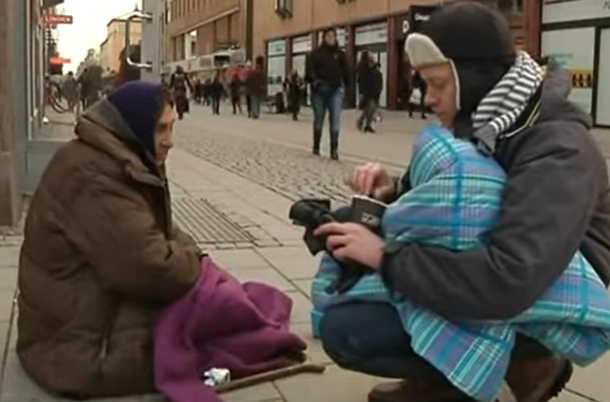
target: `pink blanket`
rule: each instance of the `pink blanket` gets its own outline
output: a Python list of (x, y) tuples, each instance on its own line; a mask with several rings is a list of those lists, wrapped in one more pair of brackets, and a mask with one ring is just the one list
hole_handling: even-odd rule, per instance
[(210, 257), (204, 257), (202, 261), (202, 274), (198, 282), (189, 294), (174, 303), (161, 314), (154, 331), (155, 355), (155, 379), (157, 388), (172, 402), (215, 402), (220, 401), (213, 388), (203, 385), (202, 374), (211, 368), (228, 368), (233, 378), (243, 377), (286, 366), (293, 363), (285, 357), (289, 353), (306, 349), (306, 344), (300, 338), (289, 331), (288, 326), (292, 305), (291, 299), (281, 291), (262, 283), (241, 283), (216, 265)]

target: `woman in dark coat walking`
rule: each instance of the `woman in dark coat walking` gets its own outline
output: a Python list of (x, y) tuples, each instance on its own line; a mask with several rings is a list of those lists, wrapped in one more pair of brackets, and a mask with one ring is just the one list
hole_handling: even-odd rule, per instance
[(292, 115), (292, 119), (297, 122), (300, 111), (302, 95), (304, 88), (304, 83), (297, 71), (293, 71), (287, 82), (287, 89), (289, 109)]

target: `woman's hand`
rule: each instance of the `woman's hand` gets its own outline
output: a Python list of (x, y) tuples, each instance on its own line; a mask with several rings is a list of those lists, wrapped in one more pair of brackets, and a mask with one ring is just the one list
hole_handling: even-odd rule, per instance
[(372, 196), (377, 199), (382, 199), (384, 195), (394, 191), (394, 181), (386, 169), (384, 169), (379, 163), (371, 162), (360, 166), (355, 169), (352, 175), (347, 181), (348, 185), (355, 193), (368, 196)]
[(328, 223), (318, 228), (313, 234), (317, 236), (327, 236), (326, 243), (327, 248), (336, 259), (343, 260), (347, 260), (359, 263), (376, 270), (380, 269), (383, 256), (383, 251), (385, 247), (385, 242), (378, 236), (362, 225), (355, 223)]

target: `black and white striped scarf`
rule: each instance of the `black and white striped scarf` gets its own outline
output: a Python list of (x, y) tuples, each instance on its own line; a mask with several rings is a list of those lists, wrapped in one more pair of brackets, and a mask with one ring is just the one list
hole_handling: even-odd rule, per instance
[(480, 151), (486, 154), (494, 154), (496, 142), (499, 139), (507, 138), (517, 132), (507, 133), (527, 107), (529, 101), (539, 88), (544, 78), (544, 72), (537, 62), (530, 57), (526, 52), (519, 52), (514, 64), (493, 89), (483, 99), (472, 116), (474, 132), (473, 136)]

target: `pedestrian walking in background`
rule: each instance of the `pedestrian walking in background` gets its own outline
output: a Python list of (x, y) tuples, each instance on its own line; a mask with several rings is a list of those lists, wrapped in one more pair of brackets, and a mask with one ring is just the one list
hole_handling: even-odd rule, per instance
[(370, 67), (370, 72), (368, 78), (371, 80), (367, 84), (365, 93), (363, 93), (363, 106), (362, 113), (358, 121), (358, 127), (365, 132), (371, 133), (375, 133), (373, 126), (374, 121), (376, 120), (379, 103), (383, 87), (383, 77), (379, 63), (375, 63)]
[(193, 86), (190, 81), (182, 66), (178, 66), (175, 72), (170, 79), (170, 88), (173, 93), (174, 100), (176, 104), (176, 111), (180, 120), (182, 120), (185, 113), (189, 113), (189, 103), (187, 93), (189, 88), (193, 93)]
[(320, 145), (324, 123), (327, 112), (329, 116), (330, 142), (330, 155), (333, 160), (338, 160), (339, 139), (342, 109), (345, 90), (350, 84), (350, 71), (345, 53), (337, 44), (336, 33), (335, 29), (328, 29), (324, 31), (321, 45), (311, 53), (307, 61), (306, 70), (306, 82), (311, 85), (311, 102), (314, 115), (313, 130), (313, 155), (320, 155)]
[(299, 116), (301, 104), (301, 98), (304, 88), (304, 83), (297, 71), (293, 71), (291, 75), (287, 81), (287, 96), (289, 109), (292, 115), (292, 120), (297, 121)]
[(221, 74), (217, 73), (212, 82), (210, 86), (210, 94), (212, 107), (212, 111), (214, 115), (220, 115), (220, 104), (225, 92), (224, 86), (220, 79), (220, 75)]
[(203, 83), (200, 79), (196, 79), (194, 85), (194, 97), (195, 103), (199, 105), (203, 103), (203, 99), (204, 89)]
[(242, 114), (241, 95), (243, 84), (237, 72), (233, 77), (230, 84), (230, 93), (232, 106), (234, 115), (239, 112), (240, 116)]
[(370, 57), (370, 53), (366, 50), (361, 53), (356, 69), (357, 77), (358, 105), (358, 109), (363, 111), (364, 107), (364, 103), (363, 94), (366, 90), (367, 86), (369, 86), (370, 82), (373, 62)]
[(264, 59), (262, 56), (258, 56), (255, 61), (255, 68), (248, 75), (246, 83), (247, 90), (250, 97), (251, 118), (256, 119), (260, 118), (261, 110), (263, 99), (266, 93), (267, 78), (264, 69)]
[(211, 105), (211, 92), (212, 80), (208, 78), (204, 81), (203, 88), (203, 103), (206, 107)]
[(71, 70), (67, 75), (63, 83), (62, 88), (64, 96), (68, 104), (69, 111), (73, 113), (76, 105), (78, 101), (78, 83), (74, 76), (73, 72)]
[(426, 108), (424, 100), (427, 91), (427, 87), (425, 82), (416, 70), (412, 76), (411, 83), (411, 92), (408, 104), (408, 109), (409, 117), (413, 119), (413, 112), (415, 107), (419, 107), (421, 114), (422, 119), (426, 119)]
[(358, 101), (358, 109), (362, 111), (357, 121), (357, 128), (361, 131), (363, 130), (367, 119), (368, 106), (373, 97), (372, 93), (373, 77), (373, 67), (374, 61), (371, 59), (368, 51), (363, 51), (357, 66), (357, 79)]
[(80, 89), (79, 94), (80, 92), (80, 98), (81, 106), (82, 110), (86, 110), (88, 108), (91, 89), (91, 84), (87, 74), (88, 69), (85, 68), (77, 79), (77, 83)]

